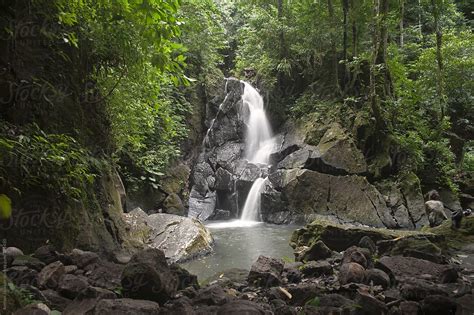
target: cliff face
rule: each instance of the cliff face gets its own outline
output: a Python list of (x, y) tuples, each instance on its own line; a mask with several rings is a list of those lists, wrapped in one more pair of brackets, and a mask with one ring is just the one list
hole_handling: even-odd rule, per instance
[(192, 186), (190, 194), (188, 215), (202, 220), (238, 218), (252, 183), (259, 177), (268, 177), (263, 189), (261, 204), (261, 214), (264, 221), (278, 224), (296, 222), (308, 222), (319, 216), (328, 217), (339, 223), (357, 223), (379, 227), (413, 229), (428, 223), (424, 211), (424, 202), (418, 178), (413, 174), (408, 174), (403, 177), (389, 179), (379, 176), (374, 182), (374, 176), (364, 155), (359, 148), (351, 132), (338, 122), (322, 122), (310, 119), (297, 121), (289, 120), (277, 130), (275, 137), (277, 146), (271, 156), (271, 167), (267, 169), (248, 163), (244, 158), (245, 110), (242, 109), (242, 83), (234, 79), (227, 79), (225, 92), (221, 95), (222, 104), (210, 104), (207, 109), (208, 123), (208, 129), (202, 147), (202, 152), (194, 166), (191, 178)]
[[(48, 20), (30, 8), (27, 1), (1, 1), (0, 72), (0, 118), (2, 122), (2, 143), (0, 161), (1, 176), (0, 191), (12, 199), (13, 210), (11, 218), (1, 221), (0, 236), (10, 245), (30, 249), (47, 242), (54, 243), (60, 248), (78, 247), (100, 251), (111, 252), (121, 247), (126, 241), (123, 224), (121, 220), (122, 204), (119, 191), (121, 184), (110, 162), (103, 158), (112, 150), (107, 117), (103, 100), (95, 94), (94, 83), (88, 80), (91, 67), (83, 52), (87, 49), (87, 42), (80, 51), (56, 36), (62, 28), (56, 21)], [(79, 198), (70, 198), (68, 187), (56, 185), (56, 191), (49, 186), (49, 182), (64, 183), (74, 168), (79, 158), (88, 168), (84, 172), (95, 180), (69, 179), (76, 182)], [(40, 169), (42, 174), (31, 174)], [(35, 153), (34, 148), (44, 151)], [(26, 148), (21, 153), (18, 148)]]

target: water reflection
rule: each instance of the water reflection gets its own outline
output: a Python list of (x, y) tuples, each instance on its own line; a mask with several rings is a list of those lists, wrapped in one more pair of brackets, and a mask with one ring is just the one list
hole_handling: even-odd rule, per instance
[(210, 223), (207, 225), (214, 237), (215, 241), (214, 253), (208, 256), (183, 264), (184, 268), (197, 275), (201, 281), (221, 271), (232, 268), (237, 268), (250, 269), (251, 265), (256, 261), (259, 255), (263, 255), (278, 258), (293, 258), (293, 253), (292, 249), (289, 245), (289, 241), (292, 233), (299, 226), (284, 226), (274, 225), (258, 222), (236, 220), (232, 221)]

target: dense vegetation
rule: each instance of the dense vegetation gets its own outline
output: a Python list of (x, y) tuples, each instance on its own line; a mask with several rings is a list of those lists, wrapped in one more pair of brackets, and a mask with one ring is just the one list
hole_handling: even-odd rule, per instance
[(92, 182), (104, 164), (117, 166), (129, 190), (151, 187), (157, 189), (170, 164), (200, 142), (202, 123), (202, 107), (214, 96), (224, 74), (249, 79), (266, 93), (268, 104), (276, 125), (289, 119), (338, 120), (353, 131), (359, 146), (371, 163), (371, 177), (375, 179), (410, 171), (416, 172), (426, 185), (442, 185), (457, 190), (456, 180), (474, 172), (473, 111), (474, 39), (472, 32), (472, 8), (467, 2), (450, 0), (410, 1), (401, 0), (313, 1), (261, 0), (257, 1), (167, 0), (53, 0), (4, 1), (2, 5), (2, 57), (0, 61), (2, 101), (0, 139), (0, 189), (8, 195), (17, 196), (37, 185), (73, 199), (80, 199), (82, 185)]

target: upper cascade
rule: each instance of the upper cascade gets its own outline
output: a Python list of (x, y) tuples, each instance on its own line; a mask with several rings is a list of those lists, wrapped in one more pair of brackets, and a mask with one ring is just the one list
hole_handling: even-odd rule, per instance
[(264, 109), (264, 102), (262, 97), (256, 89), (246, 82), (243, 82), (245, 86), (242, 98), (244, 104), (248, 109), (248, 118), (246, 122), (247, 128), (245, 138), (245, 158), (249, 163), (269, 165), (270, 155), (276, 145), (275, 139), (273, 137), (272, 130)]

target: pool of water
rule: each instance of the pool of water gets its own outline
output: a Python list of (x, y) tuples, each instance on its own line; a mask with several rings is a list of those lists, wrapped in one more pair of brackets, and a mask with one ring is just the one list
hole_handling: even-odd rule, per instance
[(290, 237), (293, 231), (301, 226), (291, 225), (275, 225), (258, 222), (248, 222), (237, 220), (233, 221), (214, 222), (206, 224), (215, 239), (214, 252), (211, 254), (183, 264), (181, 265), (190, 272), (198, 276), (200, 282), (219, 272), (232, 268), (250, 269), (251, 265), (262, 255), (278, 258), (287, 258), (294, 259), (293, 251), (289, 244)]

